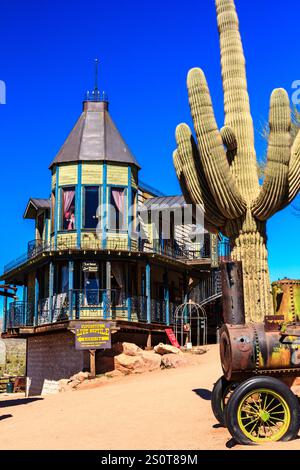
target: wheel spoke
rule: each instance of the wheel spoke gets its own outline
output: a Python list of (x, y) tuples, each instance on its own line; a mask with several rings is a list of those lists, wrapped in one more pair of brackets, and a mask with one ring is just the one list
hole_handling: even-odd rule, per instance
[(265, 411), (268, 411), (269, 406), (274, 402), (275, 398), (274, 396), (270, 402), (269, 401), (267, 408), (266, 406)]
[(274, 410), (281, 406), (282, 408), (282, 403), (278, 403), (277, 405), (270, 410), (268, 410), (268, 413), (270, 413)]

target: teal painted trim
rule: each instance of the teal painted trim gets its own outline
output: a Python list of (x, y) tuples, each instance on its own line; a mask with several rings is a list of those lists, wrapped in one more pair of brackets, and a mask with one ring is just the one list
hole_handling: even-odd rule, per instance
[(49, 220), (46, 216), (45, 214), (45, 234), (44, 241), (46, 244), (49, 239)]
[(23, 287), (23, 292), (22, 296), (23, 300), (23, 305), (22, 320), (24, 325), (28, 324), (27, 323), (26, 313), (27, 313), (26, 305), (27, 299), (27, 287), (25, 284)]
[(103, 183), (102, 188), (103, 192), (102, 203), (102, 218), (101, 216), (102, 222), (102, 246), (105, 250), (107, 246), (107, 163), (103, 163)]
[(39, 284), (37, 274), (36, 272), (35, 281), (35, 295), (34, 312), (34, 326), (38, 326), (38, 316), (39, 298)]
[(54, 246), (56, 250), (57, 248), (57, 238), (58, 230), (59, 216), (58, 212), (59, 204), (59, 166), (57, 166), (56, 169), (56, 178), (55, 197), (55, 204), (54, 223)]
[(73, 299), (74, 279), (74, 263), (71, 259), (69, 262), (69, 267), (68, 271), (69, 277), (69, 318), (70, 320), (73, 319)]
[(78, 163), (78, 180), (76, 188), (76, 221), (77, 241), (77, 247), (80, 248), (81, 246), (81, 237), (82, 217), (82, 162)]
[(168, 327), (170, 324), (170, 298), (169, 287), (168, 272), (166, 272), (164, 276), (164, 298), (166, 306), (166, 323)]
[(146, 298), (147, 302), (146, 306), (147, 316), (147, 323), (151, 324), (151, 266), (148, 262), (146, 265)]
[(54, 315), (53, 308), (53, 304), (54, 286), (54, 263), (51, 261), (49, 265), (49, 303), (50, 315), (51, 323), (53, 320), (53, 313)]
[(7, 331), (8, 307), (8, 298), (6, 297), (4, 297), (3, 304), (3, 331), (5, 332)]
[(130, 252), (131, 248), (132, 230), (133, 212), (132, 214), (133, 209), (132, 204), (132, 181), (131, 183), (132, 175), (132, 171), (131, 166), (128, 166), (128, 183), (127, 198), (128, 204), (127, 202), (128, 210), (128, 238), (128, 249)]

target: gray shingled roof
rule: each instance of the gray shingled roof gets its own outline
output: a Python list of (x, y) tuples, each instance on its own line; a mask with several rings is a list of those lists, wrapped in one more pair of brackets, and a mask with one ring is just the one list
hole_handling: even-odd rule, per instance
[(50, 199), (36, 198), (30, 198), (30, 199), (26, 207), (26, 209), (23, 217), (26, 218), (30, 219), (35, 218), (36, 214), (36, 212), (40, 209), (49, 209), (49, 211), (51, 207), (51, 203)]
[(113, 122), (108, 111), (108, 103), (104, 102), (84, 102), (84, 108), (82, 113), (70, 134), (51, 164), (50, 169), (54, 164), (82, 161), (104, 161), (131, 164), (141, 168)]
[(143, 204), (140, 208), (141, 211), (153, 209), (152, 210), (158, 209), (160, 210), (167, 209), (173, 209), (180, 208), (186, 206), (186, 204), (185, 200), (183, 196), (166, 196), (164, 197), (157, 197), (146, 199), (143, 203)]

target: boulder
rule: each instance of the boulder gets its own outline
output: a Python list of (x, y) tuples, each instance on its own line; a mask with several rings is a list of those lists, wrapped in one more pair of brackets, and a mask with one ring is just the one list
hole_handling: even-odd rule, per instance
[(158, 345), (154, 347), (154, 351), (158, 354), (162, 355), (169, 354), (177, 354), (175, 355), (183, 354), (180, 349), (176, 347), (171, 345), (167, 345), (162, 343), (159, 343)]
[(143, 368), (144, 362), (141, 356), (129, 356), (123, 353), (114, 358), (115, 365), (115, 369), (121, 372), (126, 375), (130, 374), (131, 373), (140, 373), (140, 370)]
[(130, 356), (140, 356), (143, 352), (143, 350), (133, 343), (122, 342), (123, 350), (123, 354)]
[(176, 368), (181, 367), (187, 365), (187, 361), (183, 356), (183, 354), (179, 355), (177, 355), (170, 353), (171, 354), (166, 354), (162, 356), (162, 367), (167, 368)]
[(161, 356), (155, 353), (156, 352), (147, 351), (143, 351), (141, 356), (144, 362), (144, 366), (143, 367), (144, 371), (148, 371), (152, 372), (152, 371), (160, 369), (161, 365)]

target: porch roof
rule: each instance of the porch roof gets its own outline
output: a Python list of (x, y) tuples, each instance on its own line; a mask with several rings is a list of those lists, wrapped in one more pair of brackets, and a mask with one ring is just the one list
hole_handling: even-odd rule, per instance
[(36, 216), (37, 212), (39, 209), (50, 210), (51, 207), (51, 203), (50, 199), (38, 198), (30, 198), (25, 210), (24, 215), (24, 219), (34, 219)]

